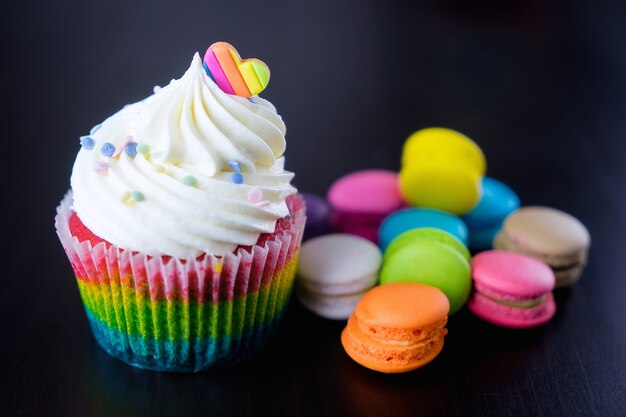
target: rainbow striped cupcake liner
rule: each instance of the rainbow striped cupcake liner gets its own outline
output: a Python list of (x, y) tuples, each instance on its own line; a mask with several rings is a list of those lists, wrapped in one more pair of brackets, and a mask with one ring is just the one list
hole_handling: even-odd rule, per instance
[(293, 214), (290, 228), (274, 237), (263, 246), (254, 246), (249, 252), (243, 249), (218, 257), (208, 255), (198, 259), (181, 260), (167, 257), (152, 257), (100, 243), (92, 247), (90, 241), (80, 242), (69, 231), (72, 197), (70, 191), (58, 207), (55, 222), (57, 232), (74, 271), (89, 323), (99, 345), (112, 356), (139, 368), (160, 371), (185, 372), (198, 372), (220, 364), (236, 362), (256, 352), (267, 343), (284, 313), (291, 294), (305, 219), (304, 207)]

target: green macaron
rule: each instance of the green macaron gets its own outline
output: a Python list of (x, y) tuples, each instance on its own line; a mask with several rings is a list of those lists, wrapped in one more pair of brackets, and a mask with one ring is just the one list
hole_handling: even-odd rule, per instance
[(393, 254), (397, 249), (405, 246), (416, 240), (424, 239), (441, 243), (450, 247), (457, 251), (469, 262), (471, 258), (471, 255), (468, 249), (462, 241), (450, 233), (438, 228), (424, 227), (409, 230), (399, 235), (390, 243), (385, 252), (385, 256), (393, 256)]
[(450, 303), (450, 314), (456, 313), (465, 303), (470, 293), (471, 285), (470, 255), (468, 249), (456, 238), (443, 230), (428, 228), (419, 228), (403, 233), (391, 242), (384, 255), (383, 265), (381, 271), (381, 284), (396, 282), (414, 282), (426, 284), (439, 288), (447, 296)]

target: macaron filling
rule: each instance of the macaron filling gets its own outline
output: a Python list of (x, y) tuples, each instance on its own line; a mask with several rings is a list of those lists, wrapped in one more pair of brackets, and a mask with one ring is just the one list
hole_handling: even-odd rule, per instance
[(472, 312), (488, 321), (508, 327), (530, 327), (544, 323), (550, 320), (554, 314), (556, 309), (552, 293), (546, 294), (543, 302), (532, 307), (513, 307), (505, 304), (499, 303), (477, 291), (467, 304)]
[(426, 338), (419, 336), (412, 340), (401, 340), (397, 341), (385, 340), (381, 337), (371, 338), (371, 332), (367, 335), (361, 331), (362, 326), (357, 323), (357, 319), (353, 316), (349, 319), (347, 328), (343, 333), (343, 337), (348, 337), (352, 340), (351, 347), (356, 350), (362, 355), (377, 360), (384, 358), (386, 362), (395, 363), (399, 366), (405, 366), (425, 360), (430, 360), (436, 356), (440, 351), (443, 345), (444, 336), (447, 334), (447, 329), (440, 327), (435, 331), (431, 332), (429, 337)]
[(543, 303), (546, 299), (548, 295), (544, 294), (538, 297), (526, 299), (516, 300), (512, 300), (500, 299), (481, 293), (485, 297), (499, 304), (511, 307), (520, 308), (532, 308)]
[(540, 259), (546, 263), (556, 272), (562, 270), (573, 269), (585, 264), (587, 259), (587, 251), (583, 250), (573, 254), (560, 256), (551, 255), (534, 251), (520, 243), (518, 243), (503, 229), (496, 237), (494, 242), (497, 247), (504, 250), (509, 250), (526, 254)]
[(303, 278), (300, 274), (299, 279), (299, 285), (308, 292), (328, 296), (345, 296), (362, 293), (375, 285), (378, 279), (377, 275), (371, 275), (360, 277), (344, 282), (317, 282)]
[(374, 325), (361, 320), (355, 322), (362, 334), (382, 344), (410, 345), (429, 340), (441, 337), (441, 333), (444, 329), (447, 322), (447, 317), (436, 322), (429, 326), (418, 329), (405, 329), (386, 327)]
[(587, 259), (582, 259), (584, 260), (579, 260), (574, 263), (572, 263), (565, 265), (553, 265), (548, 263), (552, 269), (555, 273), (566, 271), (569, 271), (578, 268), (583, 265), (586, 260)]
[(499, 304), (512, 307), (527, 308), (532, 308), (544, 302), (548, 293), (532, 294), (527, 295), (515, 294), (510, 293), (498, 290), (484, 284), (475, 281), (474, 286), (476, 293), (481, 295)]

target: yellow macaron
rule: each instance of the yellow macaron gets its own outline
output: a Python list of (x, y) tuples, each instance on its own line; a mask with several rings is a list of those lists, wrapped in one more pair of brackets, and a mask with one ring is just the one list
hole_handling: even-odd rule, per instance
[(434, 127), (420, 130), (410, 136), (404, 146), (402, 158), (402, 167), (399, 178), (402, 194), (411, 205), (440, 209), (459, 215), (466, 213), (472, 209), (479, 201), (482, 195), (482, 178), (486, 171), (486, 161), (483, 153), (476, 143), (460, 133), (450, 129)]
[(461, 166), (424, 163), (403, 167), (399, 175), (401, 191), (405, 199), (414, 206), (440, 209), (458, 215), (466, 213), (476, 206), (482, 195), (481, 176), (476, 172)]
[(481, 149), (476, 143), (466, 136), (452, 129), (437, 127), (432, 127), (419, 130), (412, 134), (406, 141), (403, 148), (402, 157), (402, 166), (426, 163), (430, 164), (453, 165), (462, 165), (476, 171), (479, 176), (484, 176), (486, 172), (486, 159)]

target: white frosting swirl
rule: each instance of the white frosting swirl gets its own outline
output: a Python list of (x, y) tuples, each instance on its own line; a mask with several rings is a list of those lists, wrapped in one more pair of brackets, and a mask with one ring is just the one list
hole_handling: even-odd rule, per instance
[[(233, 250), (239, 245), (254, 245), (262, 233), (274, 232), (276, 220), (289, 214), (285, 198), (296, 191), (290, 184), (293, 174), (284, 170), (285, 126), (272, 104), (258, 97), (252, 101), (225, 93), (206, 75), (200, 56), (196, 53), (190, 67), (181, 79), (175, 80), (155, 94), (140, 102), (127, 106), (106, 120), (91, 136), (96, 143), (92, 151), (83, 147), (78, 154), (71, 177), (75, 211), (83, 223), (95, 234), (117, 246), (151, 255), (168, 255), (180, 258), (196, 257), (204, 253), (220, 255)], [(110, 143), (118, 150), (130, 139), (135, 142), (149, 146), (149, 154), (138, 153), (134, 158), (123, 152), (113, 157), (104, 156), (101, 151), (103, 144)], [(243, 185), (232, 182), (233, 172), (228, 161), (237, 161), (240, 165)], [(263, 205), (250, 200), (248, 194), (253, 187), (263, 192)], [(128, 194), (139, 191), (145, 198), (141, 201), (127, 200)], [(187, 185), (182, 179), (192, 175), (198, 185)], [(96, 168), (104, 163), (108, 166), (106, 174)]]

